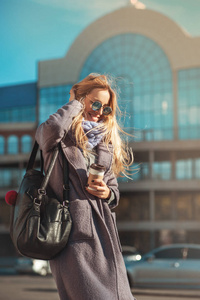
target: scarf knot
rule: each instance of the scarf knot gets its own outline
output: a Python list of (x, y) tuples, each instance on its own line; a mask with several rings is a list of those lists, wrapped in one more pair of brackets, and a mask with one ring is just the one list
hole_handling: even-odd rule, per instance
[(101, 128), (97, 128), (97, 126), (100, 124), (92, 121), (84, 120), (82, 122), (82, 127), (88, 139), (88, 147), (92, 149), (100, 143), (104, 135), (103, 132), (105, 131)]

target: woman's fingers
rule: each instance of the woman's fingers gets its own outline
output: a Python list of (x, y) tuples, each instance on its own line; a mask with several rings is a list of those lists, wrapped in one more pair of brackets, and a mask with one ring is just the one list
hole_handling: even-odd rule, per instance
[(93, 182), (91, 184), (99, 186), (106, 186), (106, 184), (103, 180), (99, 179), (95, 179), (91, 181)]
[(106, 199), (108, 198), (110, 194), (110, 190), (107, 185), (106, 185), (104, 181), (96, 179), (91, 183), (90, 182), (89, 186), (86, 187), (86, 190), (91, 194), (97, 197), (102, 199)]

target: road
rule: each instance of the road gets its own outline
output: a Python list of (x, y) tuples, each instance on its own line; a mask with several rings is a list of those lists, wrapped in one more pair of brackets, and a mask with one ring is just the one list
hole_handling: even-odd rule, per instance
[(167, 290), (161, 289), (163, 290), (150, 289), (152, 290), (146, 289), (135, 289), (134, 291), (133, 289), (133, 294), (137, 300), (195, 300), (200, 299), (200, 290)]
[(17, 275), (12, 276), (10, 275), (6, 276), (0, 275), (0, 300), (55, 300), (59, 300), (56, 287), (52, 276), (43, 277), (39, 276), (35, 276)]
[[(8, 276), (0, 275), (0, 300), (59, 300), (56, 287), (52, 276), (48, 276), (44, 278), (39, 276), (15, 275), (6, 275)], [(134, 289), (133, 293), (137, 300), (195, 300), (200, 299), (200, 290), (180, 290), (154, 290), (138, 289)], [(93, 300), (98, 300), (97, 298)]]

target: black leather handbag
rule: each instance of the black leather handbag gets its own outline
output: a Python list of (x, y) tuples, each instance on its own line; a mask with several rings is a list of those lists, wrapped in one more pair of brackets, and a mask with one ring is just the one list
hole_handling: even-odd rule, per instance
[[(34, 169), (34, 164), (39, 146), (36, 141), (27, 166), (26, 172), (20, 186), (15, 205), (12, 208), (10, 234), (15, 247), (22, 255), (33, 258), (48, 260), (53, 258), (66, 246), (72, 226), (72, 222), (69, 210), (69, 173), (68, 163), (64, 155), (60, 144), (53, 150), (52, 158), (45, 175), (43, 172), (43, 160), (41, 154), (41, 171)], [(48, 182), (53, 168), (59, 152), (61, 151), (63, 159), (63, 176), (64, 180), (63, 191), (63, 202), (61, 203), (54, 194), (48, 185)]]

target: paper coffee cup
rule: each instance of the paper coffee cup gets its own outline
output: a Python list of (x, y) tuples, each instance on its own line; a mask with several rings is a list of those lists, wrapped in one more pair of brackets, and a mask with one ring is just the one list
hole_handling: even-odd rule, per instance
[[(94, 164), (90, 165), (89, 171), (88, 184), (93, 184), (92, 180), (97, 179), (98, 179), (102, 180), (104, 176), (105, 171), (105, 167), (102, 165), (97, 164)], [(94, 190), (96, 190), (90, 187), (88, 187), (89, 189)]]

